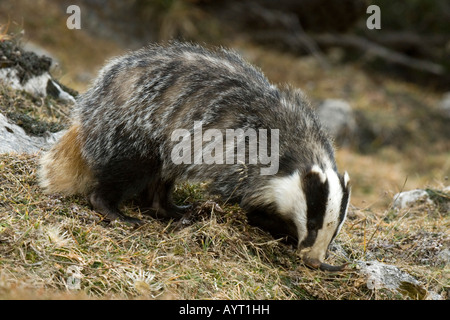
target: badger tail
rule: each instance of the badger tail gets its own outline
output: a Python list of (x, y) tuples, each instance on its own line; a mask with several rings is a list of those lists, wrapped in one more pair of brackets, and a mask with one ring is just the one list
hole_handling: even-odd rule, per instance
[(79, 124), (74, 124), (50, 150), (44, 154), (40, 160), (38, 174), (39, 185), (48, 193), (61, 193), (66, 195), (77, 194), (85, 194), (93, 187), (93, 177), (92, 172), (82, 155), (81, 151), (80, 132), (80, 128)]

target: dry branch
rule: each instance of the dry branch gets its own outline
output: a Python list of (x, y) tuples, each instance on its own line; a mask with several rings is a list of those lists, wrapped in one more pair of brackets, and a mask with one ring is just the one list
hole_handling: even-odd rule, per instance
[(445, 71), (444, 67), (438, 64), (424, 60), (410, 57), (385, 47), (361, 37), (355, 35), (345, 34), (338, 35), (328, 34), (314, 35), (312, 37), (320, 46), (338, 46), (356, 48), (384, 59), (390, 62), (402, 65), (422, 71), (438, 75), (442, 75)]

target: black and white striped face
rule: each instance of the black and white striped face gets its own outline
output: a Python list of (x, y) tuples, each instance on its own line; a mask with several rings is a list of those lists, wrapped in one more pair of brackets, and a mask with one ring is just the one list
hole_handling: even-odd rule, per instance
[(324, 171), (317, 166), (313, 166), (308, 172), (301, 176), (298, 171), (288, 176), (277, 178), (272, 181), (272, 187), (275, 192), (275, 201), (277, 205), (278, 212), (283, 218), (291, 221), (296, 226), (299, 249), (310, 259), (316, 259), (322, 262), (325, 258), (326, 253), (329, 245), (339, 232), (346, 217), (350, 194), (349, 181), (349, 177), (347, 173), (342, 176), (337, 173), (332, 169), (328, 169)]

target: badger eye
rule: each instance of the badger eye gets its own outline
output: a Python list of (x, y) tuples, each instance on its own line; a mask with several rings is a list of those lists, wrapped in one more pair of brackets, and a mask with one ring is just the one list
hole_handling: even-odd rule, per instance
[(314, 220), (309, 220), (307, 223), (307, 229), (310, 230), (317, 230), (319, 229), (318, 222)]

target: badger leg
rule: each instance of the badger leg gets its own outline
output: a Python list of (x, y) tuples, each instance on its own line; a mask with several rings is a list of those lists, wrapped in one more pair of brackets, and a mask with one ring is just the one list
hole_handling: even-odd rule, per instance
[(130, 199), (133, 195), (138, 194), (146, 188), (151, 177), (150, 168), (154, 168), (154, 163), (149, 160), (145, 161), (139, 159), (133, 158), (131, 159), (117, 159), (108, 163), (97, 166), (94, 171), (95, 175), (96, 186), (90, 196), (90, 201), (95, 210), (105, 217), (105, 220), (112, 221), (117, 219), (128, 222), (138, 224), (143, 222), (141, 220), (124, 215), (119, 209), (120, 203), (124, 200)]
[(179, 219), (183, 216), (186, 211), (191, 207), (189, 206), (178, 206), (173, 203), (172, 195), (174, 188), (174, 181), (153, 180), (149, 184), (146, 190), (148, 207), (143, 209), (144, 213), (156, 218)]
[(129, 217), (123, 214), (118, 208), (121, 199), (120, 195), (115, 192), (108, 191), (104, 189), (98, 188), (90, 194), (90, 202), (94, 209), (96, 211), (103, 216), (106, 221), (122, 220), (123, 221), (135, 224), (139, 224), (143, 222), (140, 219)]

